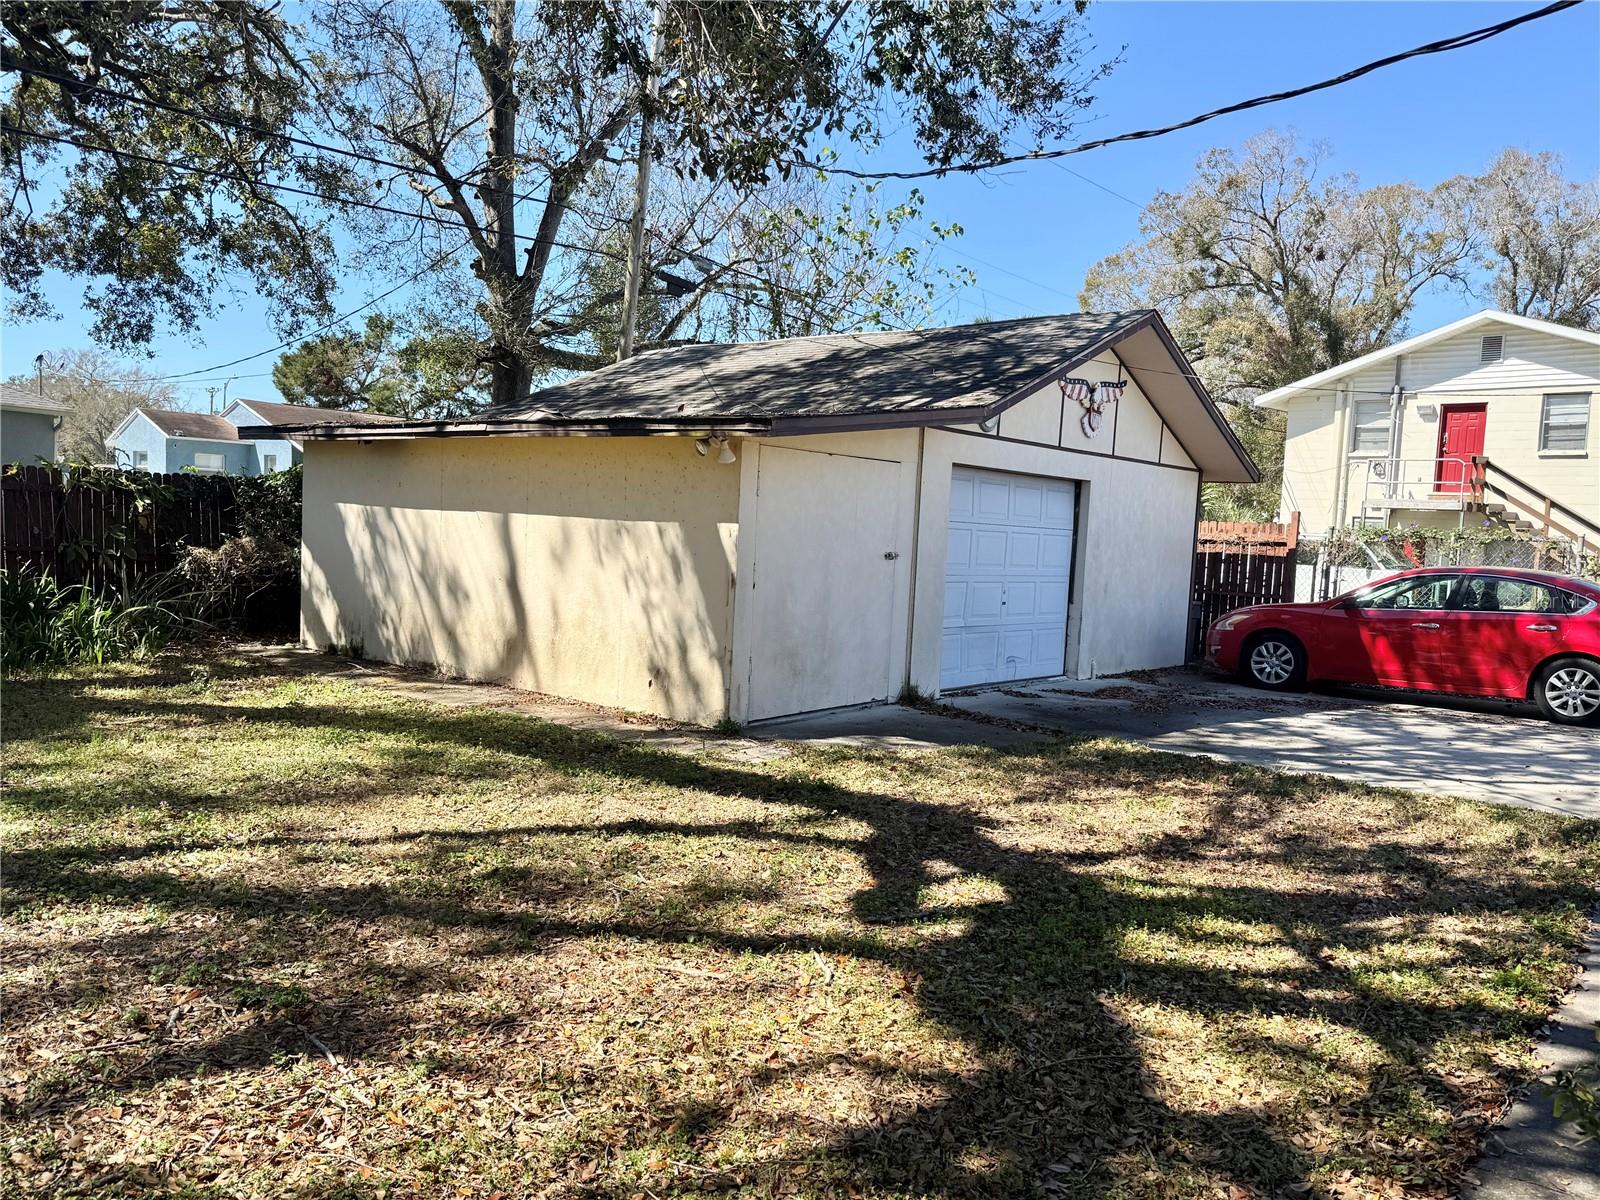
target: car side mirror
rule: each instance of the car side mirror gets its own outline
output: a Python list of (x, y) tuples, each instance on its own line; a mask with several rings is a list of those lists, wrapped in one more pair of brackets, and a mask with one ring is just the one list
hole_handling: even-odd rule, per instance
[(1361, 610), (1361, 606), (1356, 598), (1348, 597), (1340, 601), (1339, 608), (1347, 612), (1356, 612)]

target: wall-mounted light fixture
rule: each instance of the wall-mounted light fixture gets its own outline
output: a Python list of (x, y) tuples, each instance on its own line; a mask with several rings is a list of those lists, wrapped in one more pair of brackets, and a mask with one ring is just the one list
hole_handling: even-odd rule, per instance
[(731, 464), (737, 461), (737, 456), (726, 436), (713, 434), (696, 439), (694, 444), (697, 454), (704, 457), (714, 445), (717, 449), (717, 462), (724, 465)]

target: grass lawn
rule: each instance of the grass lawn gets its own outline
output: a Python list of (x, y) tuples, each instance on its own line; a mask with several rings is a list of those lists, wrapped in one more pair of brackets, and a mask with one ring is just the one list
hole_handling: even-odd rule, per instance
[(341, 681), (264, 675), (222, 652), (5, 684), (6, 879), (0, 1081), (11, 1190), (59, 1195), (563, 1197), (778, 1196), (1442, 1197), (1453, 1192), (1512, 1088), (1530, 1078), (1529, 1037), (1572, 978), (1571, 958), (1600, 869), (1595, 825), (1159, 754), (1108, 741), (1066, 742), (1033, 752), (812, 750), (762, 765), (674, 755), (494, 712), (435, 708)]

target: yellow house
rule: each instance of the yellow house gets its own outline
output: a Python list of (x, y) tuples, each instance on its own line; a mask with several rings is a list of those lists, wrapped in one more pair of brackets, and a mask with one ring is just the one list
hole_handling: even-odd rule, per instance
[(1001, 681), (1173, 665), (1184, 660), (1200, 481), (1252, 481), (1258, 473), (1153, 311), (1037, 318), (922, 331), (857, 334), (654, 350), (462, 421), (305, 428), (302, 638), (308, 645), (357, 648), (376, 659), (433, 664), (452, 673), (694, 722), (747, 721)]
[(1497, 311), (1484, 311), (1264, 394), (1256, 403), (1285, 412), (1287, 423), (1281, 510), (1301, 512), (1301, 533), (1312, 538), (1359, 524), (1445, 526), (1488, 521), (1593, 546), (1600, 545), (1600, 426), (1594, 397), (1600, 392), (1600, 333)]

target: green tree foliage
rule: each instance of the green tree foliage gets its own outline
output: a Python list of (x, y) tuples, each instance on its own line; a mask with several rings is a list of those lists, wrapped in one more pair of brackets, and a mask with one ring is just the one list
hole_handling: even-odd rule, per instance
[(363, 332), (343, 332), (315, 337), (282, 354), (272, 369), (272, 381), (285, 400), (291, 403), (316, 405), (329, 408), (387, 412), (402, 385), (392, 369), (392, 341), (395, 325), (391, 318), (375, 314), (367, 318)]
[[(898, 202), (887, 200), (878, 185), (850, 185), (840, 190), (812, 172), (763, 190), (758, 199), (739, 198), (718, 207), (704, 189), (677, 198), (676, 208), (688, 201), (700, 220), (686, 225), (696, 252), (658, 273), (641, 300), (640, 326), (654, 330), (656, 344), (682, 338), (698, 341), (807, 336), (845, 328), (887, 328), (926, 323), (940, 298), (971, 282), (971, 271), (939, 265), (932, 252), (937, 244), (963, 231), (925, 218), (923, 195), (915, 189)], [(574, 328), (586, 330), (595, 355), (608, 362), (616, 353), (624, 264), (620, 257), (596, 255), (581, 266), (582, 298), (574, 317)], [(674, 272), (695, 273), (696, 258), (704, 258), (704, 275), (689, 281)], [(671, 227), (674, 218), (663, 210), (660, 223)], [(622, 247), (620, 232), (610, 244)]]
[(404, 417), (441, 419), (463, 415), (481, 405), (485, 373), (480, 362), (482, 347), (476, 338), (435, 324), (404, 339), (394, 318), (373, 314), (360, 333), (349, 331), (313, 338), (282, 354), (272, 369), (273, 382), (286, 401), (338, 409), (366, 410)]
[[(6, 59), (74, 77), (70, 85), (31, 75), (8, 111), (16, 123), (132, 148), (179, 165), (163, 166), (13, 139), (5, 162), (10, 182), (26, 192), (45, 166), (66, 162), (69, 194), (43, 216), (6, 219), (7, 279), (37, 311), (41, 272), (56, 267), (99, 285), (100, 336), (146, 341), (161, 318), (192, 326), (229, 271), (241, 271), (289, 317), (323, 306), (334, 261), (327, 222), (343, 221), (354, 264), (424, 281), (427, 308), (479, 341), (495, 401), (518, 400), (541, 372), (599, 366), (605, 337), (573, 325), (573, 305), (595, 297), (578, 264), (613, 245), (621, 210), (606, 205), (612, 172), (637, 158), (647, 76), (661, 83), (651, 107), (657, 174), (677, 187), (706, 182), (720, 201), (752, 197), (830, 143), (871, 146), (884, 128), (908, 128), (929, 162), (943, 165), (984, 157), (1019, 141), (1066, 137), (1106, 67), (1087, 62), (1081, 5), (1049, 6), (1011, 0), (765, 2), (682, 0), (660, 5), (662, 53), (652, 62), (650, 7), (632, 0), (441, 0), (437, 3), (336, 0), (306, 9), (306, 28), (291, 28), (262, 0), (84, 5), (18, 0), (5, 9)], [(646, 279), (684, 260), (677, 227), (650, 229)], [(215, 116), (199, 121), (84, 90), (90, 80), (123, 95), (176, 101)], [(678, 275), (706, 295), (729, 286), (728, 273), (705, 263)], [(280, 135), (292, 123), (310, 136), (368, 156), (337, 159)], [(293, 202), (259, 185), (286, 181), (316, 195)], [(699, 310), (677, 284), (669, 316)], [(669, 335), (664, 327), (640, 330), (645, 345)]]
[[(267, 299), (285, 331), (326, 310), (335, 265), (324, 206), (261, 186), (280, 182), (329, 199), (341, 197), (348, 172), (286, 140), (288, 128), (313, 108), (310, 80), (294, 32), (272, 4), (207, 0), (131, 0), (102, 4), (16, 1), (0, 9), (0, 66), (20, 73), (0, 106), (0, 165), (12, 200), (0, 220), (0, 270), (10, 316), (33, 319), (52, 315), (42, 284), (46, 270), (57, 270), (87, 282), (83, 305), (95, 318), (90, 332), (97, 343), (124, 349), (144, 346), (164, 326), (192, 330), (238, 282)], [(157, 106), (179, 105), (215, 115), (217, 121), (197, 121)], [(72, 150), (64, 142), (119, 150), (118, 154)]]
[(1289, 134), (1269, 133), (1248, 141), (1242, 152), (1217, 148), (1200, 157), (1195, 178), (1180, 193), (1159, 192), (1141, 215), (1142, 240), (1092, 266), (1079, 299), (1088, 307), (1157, 307), (1210, 384), (1262, 389), (1281, 385), (1383, 346), (1394, 338), (1423, 288), (1442, 282), (1465, 284), (1472, 267), (1473, 239), (1460, 187), (1453, 181), (1431, 191), (1401, 183), (1362, 190), (1351, 175), (1319, 176), (1326, 149), (1304, 150)]
[(939, 265), (931, 252), (938, 243), (963, 233), (960, 225), (943, 225), (924, 217), (925, 196), (915, 188), (900, 202), (886, 201), (879, 185), (849, 185), (841, 190), (818, 177), (729, 224), (727, 258), (751, 264), (723, 310), (723, 336), (805, 336), (826, 333), (842, 326), (892, 327), (926, 323), (933, 317), (937, 298), (973, 283), (970, 270)]

